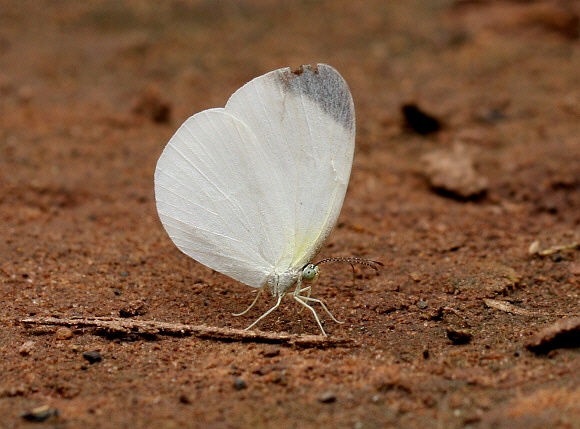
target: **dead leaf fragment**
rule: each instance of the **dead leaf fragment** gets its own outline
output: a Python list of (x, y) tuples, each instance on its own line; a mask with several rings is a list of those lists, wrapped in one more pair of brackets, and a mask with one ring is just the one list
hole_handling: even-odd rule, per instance
[(438, 192), (451, 197), (462, 200), (478, 198), (485, 194), (488, 188), (488, 182), (487, 178), (478, 173), (475, 168), (473, 157), (464, 145), (459, 144), (455, 144), (452, 150), (444, 149), (437, 149), (426, 154), (421, 158), (424, 166), (422, 172), (427, 179), (431, 187)]
[(529, 310), (518, 307), (508, 302), (494, 299), (483, 299), (484, 303), (489, 307), (513, 314), (529, 316), (530, 315), (544, 315), (544, 313), (536, 311)]
[(580, 317), (569, 318), (561, 319), (538, 332), (529, 340), (525, 347), (537, 354), (545, 354), (552, 350), (559, 348), (573, 348), (580, 347)]

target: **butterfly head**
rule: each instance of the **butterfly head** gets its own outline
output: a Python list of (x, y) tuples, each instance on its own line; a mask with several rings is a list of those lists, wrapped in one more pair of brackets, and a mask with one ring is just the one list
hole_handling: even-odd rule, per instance
[(307, 264), (302, 271), (302, 279), (305, 280), (309, 281), (314, 282), (318, 279), (320, 272), (318, 266), (317, 266), (313, 264)]

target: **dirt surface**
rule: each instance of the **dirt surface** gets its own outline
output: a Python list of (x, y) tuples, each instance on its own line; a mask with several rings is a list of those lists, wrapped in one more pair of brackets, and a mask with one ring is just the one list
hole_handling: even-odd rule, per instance
[[(109, 428), (580, 428), (580, 353), (577, 320), (580, 310), (580, 251), (572, 245), (580, 240), (580, 6), (578, 2), (374, 1), (119, 1), (61, 2), (28, 0), (0, 2), (0, 416), (0, 427)], [(160, 322), (231, 330), (244, 328), (273, 303), (264, 299), (247, 316), (232, 317), (252, 301), (254, 291), (189, 259), (175, 248), (158, 221), (153, 195), (153, 170), (163, 147), (182, 121), (199, 110), (223, 105), (232, 92), (248, 80), (278, 67), (324, 62), (336, 67), (351, 86), (357, 113), (357, 147), (349, 189), (338, 225), (318, 257), (359, 256), (383, 261), (381, 274), (358, 266), (354, 286), (350, 265), (325, 265), (315, 292), (345, 324), (336, 324), (320, 313), (332, 341), (307, 342), (190, 334), (150, 328)], [(290, 301), (258, 326), (270, 334), (318, 335), (315, 320)], [(25, 318), (113, 318), (114, 325), (121, 317), (128, 329), (23, 324)], [(422, 135), (403, 123), (404, 104), (434, 116), (443, 128)], [(525, 348), (532, 338), (543, 347), (541, 355)]]

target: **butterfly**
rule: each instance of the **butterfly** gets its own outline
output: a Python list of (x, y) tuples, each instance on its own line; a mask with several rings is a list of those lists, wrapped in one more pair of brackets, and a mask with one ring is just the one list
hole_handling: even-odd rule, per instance
[[(278, 307), (287, 294), (312, 312), (322, 333), (327, 335), (312, 304), (318, 304), (338, 323), (321, 300), (311, 297), (312, 284), (319, 278), (319, 266), (310, 262), (329, 236), (339, 216), (349, 181), (355, 145), (355, 114), (353, 100), (347, 83), (333, 67), (324, 64), (302, 66), (297, 69), (283, 68), (269, 72), (248, 82), (234, 93), (223, 108), (212, 108), (198, 113), (186, 120), (172, 137), (159, 158), (155, 172), (155, 200), (160, 219), (170, 238), (181, 251), (201, 263), (236, 280), (259, 290), (251, 306), (239, 315), (244, 314), (252, 308), (263, 290), (268, 290), (276, 300), (276, 304), (248, 327), (249, 330)], [(356, 258), (347, 258), (350, 263), (361, 262)]]

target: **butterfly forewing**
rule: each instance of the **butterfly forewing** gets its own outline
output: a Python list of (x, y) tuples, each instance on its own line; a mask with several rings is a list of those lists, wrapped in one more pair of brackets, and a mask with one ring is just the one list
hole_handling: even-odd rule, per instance
[(341, 209), (349, 179), (354, 151), (355, 126), (354, 107), (351, 94), (346, 83), (334, 68), (323, 64), (313, 67), (306, 66), (297, 73), (288, 68), (276, 70), (253, 80), (234, 93), (226, 105), (226, 110), (239, 118), (250, 127), (265, 150), (273, 154), (279, 170), (283, 172), (287, 209), (293, 229), (293, 248), (281, 258), (277, 267), (282, 270), (285, 266), (304, 266), (324, 242), (335, 224)]

